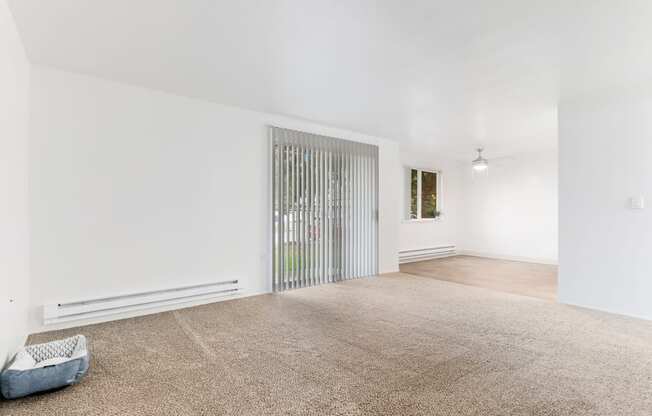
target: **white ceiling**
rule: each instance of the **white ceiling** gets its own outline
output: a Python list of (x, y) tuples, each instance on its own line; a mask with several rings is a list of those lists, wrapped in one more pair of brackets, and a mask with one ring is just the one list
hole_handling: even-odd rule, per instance
[(291, 115), (398, 140), (411, 147), (427, 149), (462, 158), (472, 157), (475, 145), (484, 144), (488, 157), (557, 147), (557, 104), (561, 98), (596, 89), (646, 81), (652, 69), (652, 1), (646, 0), (448, 0), (360, 0), (356, 1), (262, 0), (217, 1), (213, 0), (9, 0), (30, 59), (34, 62), (250, 109)]

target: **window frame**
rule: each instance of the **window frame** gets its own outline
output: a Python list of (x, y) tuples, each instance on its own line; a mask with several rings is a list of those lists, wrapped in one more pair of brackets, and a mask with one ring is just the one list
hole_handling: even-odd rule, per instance
[[(442, 174), (441, 170), (430, 168), (424, 168), (409, 166), (404, 166), (408, 175), (411, 175), (412, 170), (417, 170), (417, 218), (409, 218), (410, 214), (410, 209), (408, 204), (407, 206), (407, 211), (403, 219), (403, 223), (415, 223), (439, 221), (442, 215)], [(433, 173), (436, 177), (436, 188), (437, 192), (436, 203), (437, 211), (441, 214), (433, 218), (422, 218), (422, 172)], [(411, 188), (408, 193), (411, 202)]]

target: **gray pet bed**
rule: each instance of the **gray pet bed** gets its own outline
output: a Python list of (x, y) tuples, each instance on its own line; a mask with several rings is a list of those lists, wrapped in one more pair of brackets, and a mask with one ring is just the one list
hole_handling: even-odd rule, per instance
[(85, 336), (78, 335), (73, 337), (48, 343), (28, 346), (23, 348), (17, 353), (9, 367), (0, 374), (0, 391), (5, 398), (12, 399), (26, 396), (30, 394), (54, 389), (69, 385), (78, 383), (88, 370), (89, 362), (89, 353), (87, 349)]

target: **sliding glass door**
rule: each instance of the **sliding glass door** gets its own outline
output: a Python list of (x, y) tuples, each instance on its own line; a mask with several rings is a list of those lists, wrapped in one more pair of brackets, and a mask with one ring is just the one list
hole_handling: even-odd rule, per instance
[(378, 239), (377, 222), (378, 200), (378, 150), (376, 146), (274, 127), (270, 127), (272, 176), (272, 274), (274, 292), (377, 274)]

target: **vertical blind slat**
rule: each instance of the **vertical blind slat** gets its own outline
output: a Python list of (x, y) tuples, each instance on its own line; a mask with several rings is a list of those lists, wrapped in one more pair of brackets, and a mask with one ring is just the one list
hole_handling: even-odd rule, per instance
[(363, 243), (362, 245), (363, 231), (362, 224), (364, 212), (362, 203), (363, 199), (363, 191), (361, 182), (362, 176), (363, 146), (359, 144), (359, 155), (356, 159), (356, 176), (355, 180), (358, 191), (356, 195), (357, 209), (356, 222), (357, 220), (356, 233), (356, 277), (362, 276), (362, 269), (364, 260), (362, 253)]
[[(277, 173), (276, 171), (278, 163), (276, 153), (277, 152), (276, 145), (274, 138), (273, 130), (270, 130), (269, 134), (271, 139), (270, 142), (272, 158), (271, 163), (271, 174), (272, 176), (271, 181), (272, 185), (271, 194), (271, 203), (272, 207), (271, 212), (272, 230), (271, 234), (272, 244), (272, 275), (278, 275), (277, 264), (277, 254), (278, 250), (277, 239), (278, 233), (274, 229), (277, 225), (275, 217), (277, 210), (277, 206), (278, 184), (276, 183), (277, 177)], [(272, 287), (273, 291), (277, 291), (275, 278), (272, 281)]]
[[(281, 222), (283, 230), (282, 235), (283, 240), (280, 244), (282, 248), (283, 258), (283, 268), (281, 272), (282, 280), (281, 286), (284, 291), (288, 289), (287, 281), (288, 259), (288, 247), (286, 243), (289, 237), (288, 230), (288, 220), (287, 216), (288, 208), (289, 173), (288, 175), (289, 170), (288, 147), (284, 143), (282, 146), (284, 159), (283, 164), (284, 168), (283, 179), (284, 184), (282, 196), (283, 204), (282, 211), (279, 215), (281, 218)], [(282, 137), (285, 137), (284, 133)]]
[(314, 148), (310, 148), (309, 152), (310, 154), (310, 218), (310, 227), (309, 231), (310, 239), (310, 284), (314, 286), (316, 256), (315, 255), (315, 246), (316, 242), (315, 233), (316, 226), (315, 221), (316, 220), (315, 213), (316, 209), (315, 208), (316, 204), (315, 199), (316, 194), (315, 189), (315, 171), (316, 161), (315, 163), (316, 153)]
[[(350, 266), (351, 270), (349, 278), (357, 277), (357, 265), (358, 261), (357, 254), (357, 238), (358, 216), (358, 198), (357, 175), (357, 165), (358, 159), (353, 152), (350, 157), (351, 165), (351, 173), (350, 178), (351, 188), (351, 196), (350, 194), (351, 202), (351, 233), (350, 237), (351, 241), (351, 262)], [(356, 145), (354, 151), (357, 152), (358, 145)]]
[[(366, 274), (369, 275), (373, 274), (372, 265), (372, 258), (371, 254), (372, 244), (371, 236), (372, 228), (373, 212), (371, 202), (371, 192), (366, 192), (367, 208), (367, 220), (366, 243), (367, 248), (366, 249), (367, 261), (366, 263), (367, 267)], [(368, 148), (365, 160), (366, 160), (366, 168), (367, 172), (366, 176), (367, 184), (366, 188), (371, 191), (372, 187), (371, 172), (372, 174), (371, 163), (371, 156)]]
[(370, 173), (371, 175), (369, 149), (366, 149), (365, 158), (365, 189), (369, 190), (365, 194), (366, 221), (365, 240), (365, 254), (366, 258), (365, 265), (365, 274), (368, 275), (372, 274), (371, 267), (370, 245), (371, 243), (370, 235), (371, 231), (371, 224), (372, 212), (370, 202), (371, 186)]
[(328, 148), (328, 156), (326, 160), (327, 168), (326, 177), (325, 175), (327, 193), (325, 202), (326, 206), (326, 217), (327, 223), (326, 232), (326, 254), (325, 259), (327, 263), (327, 272), (325, 276), (325, 283), (329, 283), (331, 280), (334, 273), (334, 258), (335, 253), (332, 246), (334, 224), (334, 211), (331, 207), (336, 196), (333, 180), (334, 165), (336, 162), (335, 156), (332, 148)]
[(291, 180), (291, 210), (290, 212), (292, 224), (292, 238), (291, 245), (292, 258), (291, 256), (292, 270), (290, 284), (290, 288), (296, 288), (296, 279), (297, 269), (296, 260), (298, 257), (296, 251), (297, 230), (296, 217), (296, 203), (297, 181), (296, 156), (296, 146), (294, 142), (294, 135), (292, 132), (290, 140), (291, 142), (291, 167), (292, 171), (290, 176)]
[(347, 186), (346, 201), (347, 206), (345, 210), (347, 222), (347, 249), (345, 258), (347, 263), (345, 279), (349, 279), (352, 275), (353, 263), (353, 246), (352, 242), (353, 236), (353, 222), (354, 214), (352, 181), (353, 167), (353, 157), (352, 153), (347, 152), (345, 156), (347, 161), (346, 170), (347, 175), (346, 186)]
[(322, 147), (321, 137), (319, 140), (319, 169), (318, 173), (319, 191), (320, 202), (319, 203), (320, 212), (319, 231), (319, 238), (320, 244), (319, 251), (320, 267), (318, 275), (318, 280), (320, 284), (324, 282), (324, 277), (326, 273), (326, 268), (325, 243), (326, 227), (325, 192), (324, 184), (325, 172), (325, 162), (326, 154)]
[[(358, 190), (357, 185), (357, 163), (358, 159), (354, 153), (350, 155), (351, 171), (350, 179), (351, 189), (350, 197), (351, 199), (351, 232), (350, 239), (351, 243), (350, 272), (349, 279), (357, 277), (357, 264), (358, 260), (357, 255), (357, 249), (356, 245), (357, 237), (358, 213), (357, 194)], [(354, 152), (357, 152), (357, 146), (356, 144)]]
[[(324, 222), (323, 233), (323, 239), (324, 273), (320, 280), (320, 283), (327, 283), (329, 274), (329, 260), (330, 258), (328, 250), (328, 236), (330, 223), (328, 206), (329, 194), (328, 180), (329, 176), (329, 167), (330, 155), (328, 150), (324, 145), (323, 152), (323, 158), (322, 162), (323, 168), (323, 172), (321, 180), (323, 185), (322, 193), (323, 201), (323, 218)], [(324, 144), (323, 140), (321, 144)]]
[(302, 183), (302, 187), (301, 212), (303, 217), (301, 221), (302, 223), (302, 244), (303, 250), (301, 256), (303, 260), (302, 268), (303, 286), (307, 286), (308, 284), (309, 263), (308, 250), (308, 223), (309, 219), (308, 200), (308, 170), (306, 154), (307, 154), (306, 149), (302, 147), (301, 150)]
[(342, 165), (341, 169), (342, 173), (342, 197), (341, 201), (342, 205), (341, 211), (342, 217), (342, 228), (343, 242), (341, 254), (342, 266), (340, 279), (344, 280), (348, 273), (348, 247), (349, 249), (348, 239), (349, 235), (348, 230), (348, 215), (349, 211), (348, 206), (348, 179), (347, 175), (348, 163), (348, 154), (346, 154), (341, 150)]
[(305, 285), (306, 266), (305, 247), (305, 209), (304, 205), (305, 201), (305, 166), (304, 149), (300, 146), (297, 147), (298, 158), (299, 182), (298, 213), (297, 213), (299, 224), (299, 256), (298, 260), (299, 264), (299, 287), (304, 287)]
[[(355, 166), (353, 178), (354, 188), (353, 196), (355, 203), (354, 215), (355, 219), (355, 224), (353, 237), (354, 241), (354, 261), (353, 266), (354, 270), (353, 277), (360, 277), (360, 222), (361, 218), (360, 203), (360, 185), (359, 181), (360, 175), (360, 157), (354, 157), (353, 161)], [(356, 155), (357, 156), (362, 145), (358, 145)]]
[(284, 190), (284, 210), (282, 214), (284, 225), (284, 239), (282, 244), (284, 249), (284, 259), (285, 265), (283, 273), (284, 275), (284, 280), (283, 284), (284, 290), (290, 289), (289, 284), (289, 275), (291, 268), (291, 256), (290, 252), (291, 248), (288, 242), (291, 238), (290, 230), (291, 228), (289, 213), (291, 212), (290, 197), (291, 182), (290, 177), (291, 177), (290, 170), (290, 147), (285, 133), (283, 136), (286, 140), (284, 146), (285, 167), (284, 178), (285, 185)]
[(362, 251), (363, 261), (362, 260), (363, 268), (363, 275), (369, 275), (369, 269), (368, 265), (369, 261), (368, 255), (369, 243), (368, 239), (369, 225), (368, 221), (370, 216), (368, 202), (369, 189), (368, 174), (368, 160), (367, 153), (368, 151), (365, 147), (362, 161), (363, 181), (363, 212), (364, 210), (363, 219), (363, 247)]
[(307, 179), (308, 189), (307, 208), (308, 216), (307, 221), (308, 225), (307, 230), (307, 235), (308, 269), (307, 275), (308, 285), (310, 286), (314, 285), (313, 278), (313, 264), (314, 258), (312, 250), (313, 250), (313, 238), (312, 234), (313, 226), (313, 202), (313, 171), (312, 166), (313, 162), (312, 155), (312, 147), (306, 149), (307, 159)]
[(342, 185), (341, 209), (342, 225), (341, 227), (343, 238), (342, 250), (340, 259), (342, 263), (340, 279), (344, 280), (347, 275), (348, 261), (347, 263), (348, 255), (347, 251), (349, 247), (348, 240), (348, 197), (348, 179), (347, 175), (348, 163), (348, 154), (344, 153), (344, 149), (340, 149), (342, 162), (341, 168), (342, 180)]

